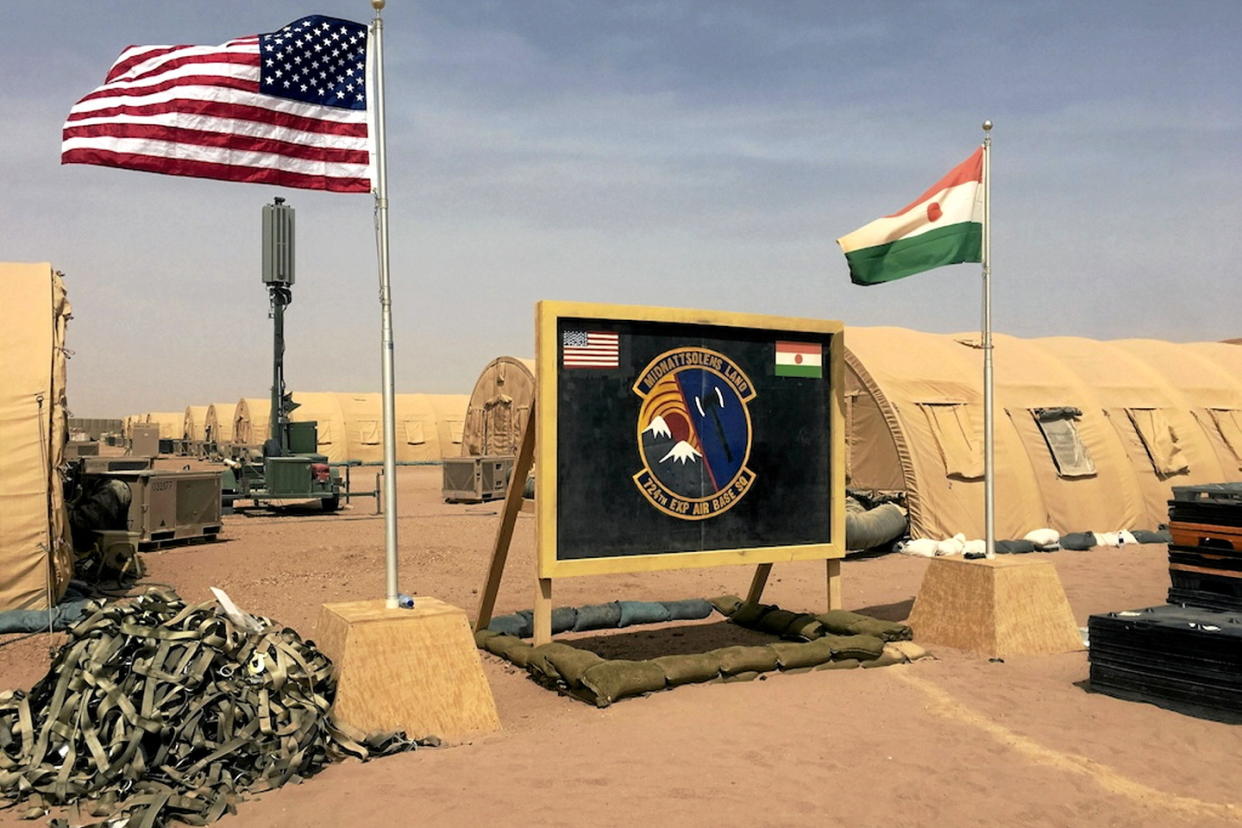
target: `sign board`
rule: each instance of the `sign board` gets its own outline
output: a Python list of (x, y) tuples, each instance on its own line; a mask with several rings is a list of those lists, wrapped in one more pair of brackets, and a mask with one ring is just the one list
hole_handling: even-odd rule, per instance
[(761, 564), (804, 559), (834, 559), (844, 557), (844, 473), (842, 401), (843, 334), (840, 322), (732, 313), (544, 301), (537, 306), (537, 375), (536, 494), (539, 578), (736, 564)]

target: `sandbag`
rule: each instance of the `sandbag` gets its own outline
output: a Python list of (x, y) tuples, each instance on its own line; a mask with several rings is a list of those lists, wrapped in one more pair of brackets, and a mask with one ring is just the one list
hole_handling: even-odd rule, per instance
[(553, 642), (532, 648), (526, 668), (536, 680), (546, 684), (552, 684), (559, 680), (561, 675), (549, 657), (554, 654), (567, 654), (571, 652), (577, 652), (576, 648), (560, 642)]
[(656, 657), (650, 660), (663, 670), (667, 683), (671, 687), (689, 683), (706, 682), (719, 676), (719, 663), (709, 652), (699, 654), (673, 655)]
[(578, 608), (573, 630), (577, 632), (620, 627), (621, 613), (620, 603), (615, 601), (606, 604), (590, 605)]
[(732, 616), (743, 603), (742, 599), (736, 595), (728, 594), (709, 599), (709, 602), (715, 610), (726, 616)]
[(1088, 550), (1094, 547), (1096, 543), (1096, 539), (1094, 533), (1090, 532), (1077, 532), (1063, 535), (1060, 540), (1061, 549), (1080, 551)]
[(669, 620), (669, 610), (662, 604), (657, 602), (619, 601), (621, 612), (619, 627), (625, 627), (637, 624), (646, 624), (663, 622)]
[(769, 645), (776, 654), (779, 666), (784, 670), (815, 666), (828, 661), (832, 658), (833, 652), (829, 642), (820, 639), (812, 642), (777, 642)]
[(584, 673), (581, 680), (582, 687), (587, 690), (597, 706), (603, 708), (622, 698), (660, 690), (665, 687), (665, 674), (659, 665), (651, 661), (607, 660), (593, 666)]
[(1167, 544), (1172, 542), (1171, 534), (1166, 530), (1155, 531), (1136, 529), (1131, 532), (1137, 543), (1142, 544)]
[(848, 636), (826, 635), (820, 641), (826, 642), (832, 651), (834, 660), (856, 659), (862, 661), (872, 660), (880, 656), (883, 651), (885, 642), (877, 637), (869, 635), (852, 635)]
[(899, 641), (885, 644), (885, 652), (894, 651), (901, 654), (906, 661), (915, 661), (929, 656), (930, 655), (926, 649), (919, 645), (911, 641)]
[(713, 607), (708, 601), (700, 598), (667, 602), (661, 602), (669, 614), (669, 620), (696, 620), (706, 618), (711, 614)]
[(558, 648), (547, 653), (545, 659), (555, 670), (566, 684), (574, 688), (580, 686), (582, 677), (589, 668), (605, 660), (592, 651), (571, 647), (567, 649)]
[(743, 627), (753, 629), (757, 629), (763, 616), (774, 608), (770, 605), (758, 603), (745, 602), (730, 616), (730, 621)]
[(520, 638), (527, 638), (534, 634), (531, 619), (518, 614), (511, 614), (492, 618), (488, 625), (487, 629), (503, 634)]
[(861, 666), (864, 668), (873, 668), (905, 663), (909, 660), (899, 651), (892, 649), (886, 645), (879, 656), (873, 659), (863, 662)]
[(558, 607), (553, 609), (551, 616), (551, 631), (553, 635), (573, 630), (575, 626), (578, 610), (571, 607)]
[(907, 518), (905, 512), (895, 504), (886, 503), (864, 512), (849, 512), (846, 516), (846, 550), (864, 550), (880, 546), (890, 542), (901, 536), (907, 528)]
[(770, 646), (738, 646), (721, 648), (712, 651), (708, 654), (718, 662), (722, 675), (732, 675), (748, 671), (756, 671), (763, 672), (777, 669), (777, 654)]
[(842, 659), (829, 661), (817, 666), (812, 669), (819, 670), (851, 669), (860, 667), (861, 663), (856, 659)]
[(758, 626), (761, 631), (777, 636), (782, 636), (797, 617), (797, 613), (773, 607), (770, 611), (764, 614), (760, 620)]
[(484, 640), (483, 646), (489, 652), (505, 659), (524, 669), (529, 661), (530, 655), (534, 649), (531, 644), (519, 638), (504, 633)]
[(1027, 540), (999, 540), (994, 543), (996, 554), (1026, 554), (1035, 552), (1037, 548), (1034, 542)]
[(790, 639), (808, 641), (821, 637), (824, 633), (823, 625), (817, 620), (813, 614), (803, 613), (796, 616), (786, 629), (784, 637)]
[(485, 641), (502, 633), (490, 629), (488, 629), (474, 631), (474, 638), (477, 647), (485, 649)]
[(875, 636), (886, 641), (909, 640), (913, 637), (910, 626), (895, 622), (883, 621), (845, 610), (833, 610), (815, 616), (828, 633), (836, 635), (866, 635)]

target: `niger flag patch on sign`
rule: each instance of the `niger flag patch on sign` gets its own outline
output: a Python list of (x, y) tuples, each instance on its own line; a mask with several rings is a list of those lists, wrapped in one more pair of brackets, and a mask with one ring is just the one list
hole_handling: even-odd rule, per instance
[(822, 347), (820, 343), (808, 342), (776, 341), (775, 346), (775, 375), (780, 376), (822, 378)]

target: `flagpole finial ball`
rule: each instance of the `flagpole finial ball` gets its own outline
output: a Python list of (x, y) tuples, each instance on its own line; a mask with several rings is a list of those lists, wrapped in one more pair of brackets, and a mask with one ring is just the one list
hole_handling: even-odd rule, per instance
[(380, 11), (384, 8), (386, 4), (386, 0), (370, 0), (372, 6), (376, 11)]
[[(985, 131), (989, 131), (993, 128), (993, 123), (989, 120), (985, 120), (982, 125), (982, 129)], [(375, 0), (372, 1), (375, 2)]]

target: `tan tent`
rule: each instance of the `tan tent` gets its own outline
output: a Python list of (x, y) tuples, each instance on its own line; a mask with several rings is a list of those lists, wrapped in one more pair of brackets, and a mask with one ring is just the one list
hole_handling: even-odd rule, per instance
[(260, 446), (268, 439), (271, 404), (270, 398), (241, 398), (235, 406), (233, 418), (233, 442), (241, 445)]
[[(319, 449), (331, 462), (356, 461), (369, 464), (383, 462), (382, 396), (377, 393), (299, 392), (293, 392), (293, 401), (299, 404), (290, 417), (295, 422), (317, 421)], [(404, 463), (439, 462), (445, 455), (456, 456), (467, 399), (464, 395), (397, 394), (395, 399), (396, 415), (397, 461)]]
[(182, 439), (185, 420), (185, 412), (151, 412), (146, 415), (145, 423), (159, 425), (159, 439)]
[(205, 405), (191, 405), (186, 407), (183, 417), (183, 428), (182, 439), (201, 442), (206, 439), (207, 417), (209, 406)]
[[(1219, 343), (1173, 343), (1150, 340), (1099, 341), (1081, 338), (1022, 339), (997, 334), (995, 338), (995, 442), (998, 539), (1020, 537), (1032, 529), (1047, 526), (1063, 532), (1154, 528), (1167, 521), (1167, 503), (1174, 485), (1242, 480), (1242, 349)], [(849, 328), (846, 333), (846, 379), (847, 473), (852, 487), (907, 492), (913, 536), (942, 538), (961, 531), (973, 539), (983, 535), (982, 369), (977, 334), (937, 335), (896, 328)]]
[(0, 490), (0, 610), (45, 608), (61, 598), (72, 574), (73, 556), (59, 470), (66, 438), (65, 330), (71, 311), (60, 276), (48, 263), (0, 263), (0, 283), (6, 319), (5, 343), (0, 352)]
[(536, 392), (534, 360), (502, 356), (490, 361), (478, 377), (468, 403), (461, 449), (461, 456), (504, 455), (517, 455), (520, 441)]
[(235, 402), (229, 403), (214, 403), (208, 406), (206, 416), (205, 439), (221, 444), (232, 442), (234, 430), (234, 417), (236, 406)]

